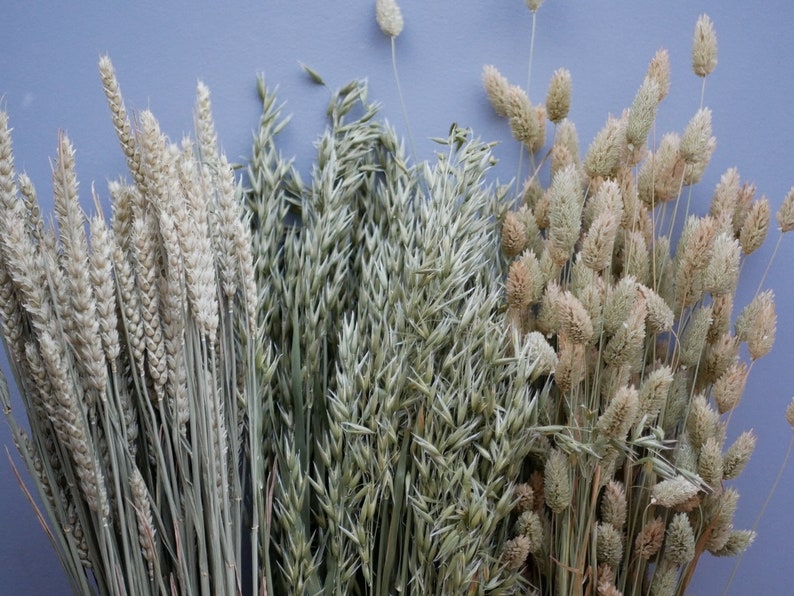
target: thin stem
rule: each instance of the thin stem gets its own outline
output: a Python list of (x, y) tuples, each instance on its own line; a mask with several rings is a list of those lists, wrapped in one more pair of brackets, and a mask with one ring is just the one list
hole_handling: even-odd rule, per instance
[[(772, 486), (753, 524), (752, 531), (756, 531), (765, 512), (776, 490), (786, 468), (794, 446), (794, 434), (792, 434), (784, 457)], [(743, 551), (737, 558), (732, 571), (725, 586), (723, 596), (725, 596), (733, 580), (744, 555)]]
[[(530, 47), (528, 63), (526, 88), (527, 94), (531, 97), (530, 92), (531, 86), (532, 66), (534, 58), (534, 49), (537, 15), (537, 11), (532, 11), (532, 20), (530, 40)], [(525, 147), (521, 142), (519, 152), (519, 159), (516, 177), (516, 194), (518, 195), (521, 189), (521, 176)]]
[(406, 124), (407, 134), (410, 146), (414, 164), (418, 164), (417, 154), (414, 142), (403, 93), (401, 87), (396, 60), (396, 38), (392, 36), (391, 41), (392, 66), (397, 90), (404, 119)]

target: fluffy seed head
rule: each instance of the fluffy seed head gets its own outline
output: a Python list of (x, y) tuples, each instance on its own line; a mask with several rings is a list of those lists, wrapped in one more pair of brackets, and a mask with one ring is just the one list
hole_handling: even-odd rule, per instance
[(670, 84), (670, 71), (669, 54), (666, 49), (659, 49), (656, 53), (650, 63), (646, 75), (646, 77), (654, 80), (657, 84), (659, 95), (658, 101), (660, 102), (668, 95)]
[(619, 566), (623, 557), (623, 537), (620, 531), (609, 523), (599, 522), (597, 526), (597, 532), (596, 536), (597, 544), (597, 562), (604, 563), (614, 568)]
[(509, 540), (504, 543), (501, 558), (507, 569), (515, 571), (522, 567), (530, 551), (530, 539), (526, 536), (520, 535)]
[(712, 22), (708, 16), (704, 14), (699, 17), (696, 23), (692, 48), (692, 64), (693, 70), (697, 76), (704, 77), (711, 73), (717, 65), (717, 43), (716, 34)]
[(757, 441), (757, 437), (751, 429), (742, 433), (726, 451), (723, 457), (723, 478), (726, 480), (734, 479), (742, 472), (749, 460), (755, 448)]
[(565, 454), (560, 450), (555, 448), (550, 451), (545, 467), (544, 482), (544, 495), (546, 503), (554, 513), (560, 513), (571, 505), (572, 491), (570, 480), (568, 459)]
[(746, 342), (751, 358), (755, 360), (767, 354), (771, 349), (775, 341), (777, 320), (774, 303), (774, 295), (771, 290), (767, 290), (757, 295), (745, 308), (737, 318), (735, 325), (736, 335), (740, 341)]
[(398, 37), (403, 28), (404, 24), (403, 17), (400, 8), (395, 0), (376, 0), (376, 19), (379, 26), (384, 34), (393, 38)]
[(712, 396), (720, 414), (724, 414), (732, 410), (738, 405), (744, 390), (747, 378), (748, 370), (746, 365), (740, 361), (736, 361), (717, 379), (712, 388)]
[(508, 97), (510, 89), (510, 85), (506, 77), (502, 75), (494, 65), (487, 65), (483, 67), (482, 79), (483, 85), (490, 103), (497, 115), (504, 117), (508, 115)]
[(566, 118), (570, 109), (572, 89), (571, 75), (568, 70), (563, 68), (554, 72), (551, 79), (547, 93), (546, 100), (546, 110), (550, 121), (556, 124)]
[(617, 391), (604, 412), (599, 418), (595, 428), (601, 435), (607, 438), (620, 440), (626, 437), (631, 425), (635, 422), (639, 408), (639, 399), (637, 390), (633, 387), (623, 387)]
[(638, 534), (635, 541), (635, 551), (641, 559), (648, 560), (658, 552), (662, 545), (665, 533), (665, 525), (662, 517), (656, 517), (655, 519), (647, 523)]
[(671, 508), (681, 504), (696, 496), (698, 492), (698, 487), (682, 476), (678, 475), (676, 477), (658, 482), (651, 490), (651, 503), (657, 505), (664, 507)]
[(614, 480), (610, 480), (607, 484), (601, 499), (600, 512), (602, 521), (611, 524), (616, 530), (621, 531), (626, 522), (627, 512), (627, 504), (624, 486), (621, 482)]
[(740, 231), (739, 238), (743, 252), (748, 255), (754, 252), (761, 247), (767, 236), (769, 228), (771, 215), (770, 205), (767, 197), (762, 197), (756, 201), (752, 202), (747, 211), (746, 217)]
[(665, 550), (665, 556), (675, 563), (682, 565), (689, 563), (693, 559), (695, 552), (695, 539), (694, 532), (686, 514), (684, 513), (676, 513), (667, 530), (667, 538)]
[(656, 116), (656, 112), (660, 98), (659, 84), (655, 78), (646, 77), (636, 95), (630, 110), (626, 124), (626, 139), (631, 149), (639, 149), (645, 144)]
[(780, 231), (784, 233), (794, 230), (794, 187), (792, 187), (786, 195), (780, 208), (776, 214), (776, 218)]
[(507, 257), (511, 258), (521, 253), (525, 248), (527, 241), (527, 233), (526, 226), (516, 212), (510, 211), (506, 216), (502, 228), (502, 247), (503, 251)]

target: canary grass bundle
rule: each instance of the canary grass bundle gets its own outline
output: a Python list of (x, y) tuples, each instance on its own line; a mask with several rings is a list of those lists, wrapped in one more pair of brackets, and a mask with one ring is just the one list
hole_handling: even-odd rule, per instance
[[(738, 476), (747, 464), (757, 441), (752, 431), (743, 432), (731, 445), (726, 443), (726, 428), (755, 360), (769, 352), (775, 340), (776, 318), (772, 292), (761, 291), (741, 310), (734, 302), (743, 259), (764, 244), (771, 223), (769, 202), (731, 168), (721, 177), (707, 215), (690, 213), (690, 188), (699, 182), (714, 150), (710, 111), (702, 105), (682, 133), (668, 133), (653, 147), (656, 111), (669, 90), (669, 58), (662, 49), (653, 58), (631, 106), (618, 117), (610, 117), (582, 157), (574, 124), (566, 119), (571, 100), (571, 78), (564, 69), (553, 74), (544, 104), (532, 104), (525, 90), (510, 83), (493, 65), (483, 68), (483, 85), (495, 112), (508, 120), (511, 132), (531, 158), (533, 172), (523, 183), (517, 206), (502, 219), (501, 247), (509, 265), (505, 288), (509, 324), (540, 365), (534, 369), (540, 425), (543, 441), (536, 441), (517, 480), (514, 530), (502, 550), (506, 567), (521, 570), (537, 594), (684, 594), (701, 555), (738, 556), (753, 542), (754, 531), (733, 528), (739, 494), (726, 483)], [(716, 66), (717, 38), (708, 16), (697, 21), (692, 53), (692, 70), (704, 79)], [(781, 236), (789, 228), (791, 196), (787, 196), (777, 216)], [(545, 114), (553, 126), (550, 147), (539, 114)], [(672, 233), (683, 222), (677, 241)]]
[(56, 226), (45, 223), (29, 178), (15, 174), (8, 117), (0, 112), (0, 303), (3, 339), (27, 418), (28, 432), (16, 419), (3, 378), (0, 393), (16, 444), (36, 484), (44, 511), (40, 515), (76, 593), (128, 594), (167, 593), (241, 593), (244, 491), (248, 485), (241, 465), (248, 406), (256, 407), (257, 300), (250, 237), (242, 210), (241, 193), (226, 158), (218, 153), (207, 88), (199, 83), (196, 110), (197, 140), (174, 145), (160, 131), (154, 116), (146, 110), (130, 122), (110, 60), (102, 57), (99, 71), (132, 180), (111, 183), (112, 219), (104, 217), (92, 187), (97, 213), (87, 218), (79, 203), (74, 148), (65, 134), (60, 134), (52, 170)]

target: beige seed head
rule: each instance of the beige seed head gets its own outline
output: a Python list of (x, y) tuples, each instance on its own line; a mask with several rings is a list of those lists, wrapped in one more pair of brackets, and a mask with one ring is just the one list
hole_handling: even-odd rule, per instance
[(523, 566), (530, 551), (530, 539), (526, 536), (520, 535), (509, 540), (504, 543), (501, 558), (507, 569), (514, 571), (519, 570)]
[(704, 77), (711, 73), (717, 65), (717, 43), (716, 34), (712, 22), (708, 16), (704, 14), (699, 17), (696, 23), (692, 48), (692, 64), (693, 70), (697, 76)]
[(505, 255), (509, 258), (511, 258), (521, 253), (525, 248), (527, 241), (527, 230), (525, 225), (516, 212), (510, 211), (506, 216), (502, 226), (502, 248)]
[(517, 534), (529, 538), (529, 552), (534, 554), (540, 552), (543, 546), (544, 540), (544, 530), (542, 521), (536, 512), (532, 510), (525, 510), (519, 517), (516, 522), (515, 528)]
[(615, 175), (625, 147), (625, 120), (610, 117), (605, 125), (596, 136), (589, 148), (584, 160), (584, 168), (586, 173), (592, 181), (599, 177), (609, 178)]
[(572, 85), (570, 72), (566, 69), (562, 68), (553, 73), (546, 96), (546, 110), (550, 121), (556, 124), (560, 122), (567, 117), (571, 103)]
[(750, 205), (743, 225), (740, 230), (739, 239), (743, 252), (748, 255), (754, 252), (763, 245), (768, 233), (770, 222), (771, 213), (769, 201), (766, 197), (762, 197)]
[(715, 189), (710, 206), (709, 214), (714, 217), (721, 232), (725, 232), (733, 234), (733, 216), (738, 202), (740, 187), (740, 177), (737, 168), (730, 168), (722, 175), (720, 180)]
[(711, 487), (715, 490), (719, 488), (723, 478), (723, 457), (720, 442), (714, 437), (710, 437), (701, 448), (698, 460), (698, 472), (701, 478)]
[(533, 331), (526, 335), (525, 341), (527, 344), (529, 357), (536, 362), (532, 372), (532, 380), (536, 379), (541, 376), (546, 376), (554, 372), (558, 363), (558, 359), (553, 347), (548, 342), (541, 332)]
[(682, 565), (689, 563), (694, 558), (695, 552), (695, 539), (694, 532), (686, 514), (677, 512), (671, 521), (667, 531), (667, 537), (665, 549), (665, 556), (675, 563)]
[(525, 0), (525, 2), (527, 6), (533, 13), (537, 11), (542, 4), (543, 4), (544, 0)]
[(794, 230), (794, 186), (787, 193), (781, 206), (776, 214), (776, 218), (780, 231), (784, 233)]
[(563, 293), (563, 298), (559, 306), (559, 312), (558, 316), (561, 323), (562, 332), (572, 341), (577, 344), (587, 344), (593, 338), (593, 327), (592, 322), (587, 311), (579, 300), (571, 293), (571, 292), (567, 291)]
[(754, 541), (756, 537), (756, 532), (752, 530), (732, 530), (723, 547), (717, 551), (710, 551), (713, 555), (721, 557), (729, 557), (734, 558), (743, 553)]
[(714, 384), (712, 390), (712, 396), (720, 414), (724, 414), (734, 409), (738, 404), (744, 391), (748, 372), (747, 366), (742, 361), (737, 361), (721, 375)]
[(554, 447), (550, 452), (546, 461), (544, 479), (544, 494), (545, 502), (554, 513), (560, 513), (571, 505), (572, 491), (570, 479), (568, 459), (564, 452)]
[(751, 429), (742, 433), (726, 451), (723, 458), (723, 478), (726, 480), (734, 479), (742, 472), (749, 460), (755, 448), (757, 441), (757, 437)]
[(674, 378), (671, 367), (667, 365), (653, 371), (647, 375), (640, 388), (639, 393), (639, 409), (638, 418), (645, 418), (648, 425), (652, 424), (664, 406), (668, 396), (670, 387)]
[(604, 493), (601, 498), (600, 512), (602, 521), (611, 525), (618, 531), (622, 530), (626, 522), (627, 514), (627, 504), (624, 486), (621, 482), (615, 480), (611, 480), (605, 485)]
[(687, 429), (691, 446), (696, 450), (701, 449), (708, 439), (716, 437), (722, 440), (724, 432), (724, 428), (721, 422), (718, 412), (714, 410), (708, 402), (703, 394), (698, 394), (692, 399), (689, 416), (687, 422)]
[(584, 199), (577, 168), (570, 166), (554, 175), (549, 192), (549, 244), (551, 256), (555, 264), (562, 265), (570, 258), (581, 231), (581, 222)]
[(401, 33), (404, 25), (403, 17), (400, 8), (395, 0), (376, 0), (376, 20), (383, 33), (388, 36), (395, 38)]
[(646, 77), (638, 91), (631, 106), (626, 124), (626, 139), (630, 150), (638, 149), (644, 146), (655, 119), (660, 97), (659, 85), (656, 79), (651, 77)]
[(774, 294), (770, 289), (757, 295), (745, 308), (737, 318), (735, 325), (736, 335), (740, 341), (746, 342), (751, 358), (755, 360), (767, 354), (771, 349), (775, 341), (777, 320), (774, 303)]
[(647, 523), (638, 534), (635, 541), (635, 553), (642, 559), (649, 560), (658, 552), (662, 545), (665, 533), (665, 525), (662, 517), (656, 517), (655, 519)]
[(482, 78), (483, 85), (490, 103), (497, 115), (504, 117), (508, 115), (508, 97), (510, 90), (510, 85), (506, 77), (501, 74), (495, 66), (491, 65), (487, 65), (483, 67)]
[(794, 396), (790, 402), (786, 409), (785, 414), (786, 420), (790, 426), (794, 429)]
[(690, 165), (702, 161), (709, 153), (709, 145), (712, 140), (712, 135), (711, 110), (707, 108), (701, 108), (690, 120), (681, 137), (679, 148), (679, 153), (684, 162)]
[(530, 151), (534, 151), (540, 139), (541, 145), (543, 134), (536, 112), (524, 90), (514, 84), (508, 91), (507, 112), (512, 135), (518, 141), (524, 144)]
[(679, 475), (671, 479), (663, 480), (654, 485), (651, 491), (651, 504), (657, 505), (662, 507), (671, 508), (681, 504), (698, 494), (698, 487), (682, 476)]
[(604, 412), (597, 421), (595, 427), (596, 431), (605, 438), (621, 440), (625, 438), (636, 419), (639, 408), (639, 398), (637, 390), (632, 386), (624, 386), (617, 391)]
[(660, 102), (668, 95), (670, 84), (670, 69), (669, 54), (665, 48), (657, 51), (650, 63), (646, 75), (646, 77), (654, 80), (657, 84), (657, 88), (659, 93), (658, 102)]
[(614, 568), (618, 567), (623, 557), (623, 537), (620, 531), (609, 523), (599, 522), (597, 526), (596, 539), (597, 542), (596, 547), (597, 562), (604, 563)]
[(522, 513), (533, 509), (534, 503), (534, 492), (530, 484), (526, 483), (520, 483), (514, 487), (515, 507), (515, 512)]
[(506, 286), (507, 304), (512, 309), (519, 310), (527, 306), (531, 303), (532, 295), (532, 282), (530, 278), (530, 274), (524, 262), (520, 259), (515, 259), (510, 266)]

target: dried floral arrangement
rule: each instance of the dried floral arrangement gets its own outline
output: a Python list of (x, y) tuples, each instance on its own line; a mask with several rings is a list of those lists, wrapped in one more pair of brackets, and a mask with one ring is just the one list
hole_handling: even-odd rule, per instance
[[(431, 163), (422, 162), (379, 117), (362, 81), (333, 92), (315, 163), (307, 182), (278, 150), (277, 136), (286, 124), (273, 91), (258, 81), (263, 108), (243, 193), (216, 142), (207, 89), (199, 84), (195, 142), (170, 143), (147, 110), (130, 122), (109, 59), (100, 60), (100, 73), (132, 181), (111, 184), (112, 218), (106, 223), (92, 188), (98, 214), (87, 220), (78, 203), (72, 144), (61, 136), (52, 176), (57, 227), (45, 224), (30, 179), (15, 172), (7, 115), (0, 113), (0, 326), (31, 431), (16, 422), (5, 382), (0, 393), (16, 442), (40, 495), (43, 519), (76, 593), (660, 594), (683, 594), (703, 553), (736, 557), (753, 541), (754, 532), (732, 527), (739, 494), (728, 483), (745, 468), (757, 440), (750, 430), (726, 445), (726, 428), (754, 362), (772, 348), (776, 325), (773, 295), (762, 291), (744, 308), (733, 305), (743, 257), (763, 245), (771, 223), (770, 204), (731, 169), (722, 176), (707, 216), (690, 214), (689, 190), (702, 176), (714, 148), (709, 110), (702, 105), (682, 134), (668, 133), (654, 144), (656, 112), (670, 85), (667, 54), (656, 54), (629, 110), (609, 120), (582, 157), (574, 124), (567, 119), (573, 83), (566, 69), (555, 72), (543, 104), (488, 65), (483, 70), (484, 88), (496, 112), (507, 119), (530, 170), (512, 185), (492, 181), (493, 145), (454, 125)], [(707, 16), (696, 25), (691, 66), (703, 80), (716, 66), (716, 37)], [(404, 21), (394, 0), (376, 0), (374, 16), (390, 42), (398, 90), (396, 46)], [(794, 190), (776, 215), (780, 236), (794, 228)], [(533, 28), (541, 0), (527, 0)], [(794, 401), (785, 416), (794, 427)]]

